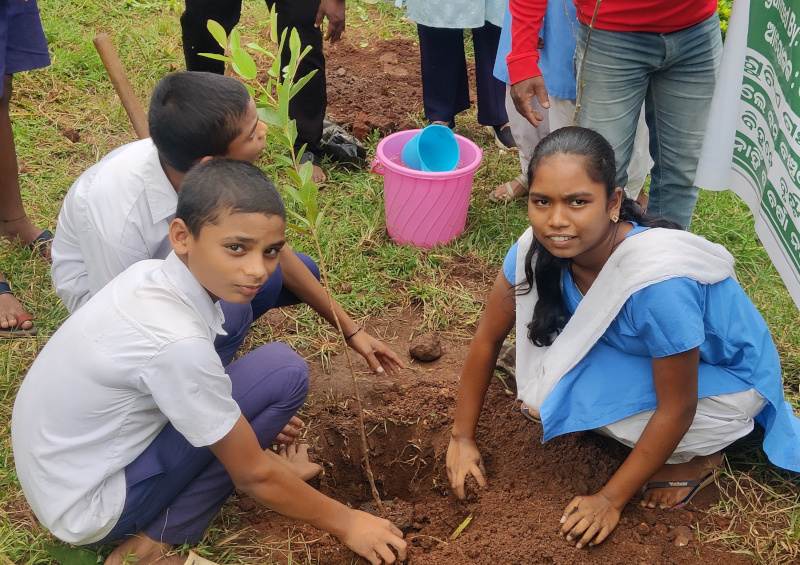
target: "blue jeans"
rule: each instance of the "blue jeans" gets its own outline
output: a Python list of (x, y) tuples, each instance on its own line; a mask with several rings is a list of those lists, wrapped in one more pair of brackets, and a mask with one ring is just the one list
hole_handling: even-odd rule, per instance
[[(694, 179), (721, 56), (722, 46), (718, 15), (714, 14), (703, 22), (682, 30), (666, 34), (612, 31), (594, 29), (590, 39), (583, 75), (583, 89), (578, 125), (599, 131), (611, 144), (617, 157), (618, 186), (625, 186), (638, 117), (643, 103), (650, 136), (650, 151), (654, 164), (651, 174), (648, 213), (675, 221), (688, 229), (698, 194)], [(588, 27), (580, 24), (575, 58), (576, 72), (580, 69), (582, 53), (586, 44)]]

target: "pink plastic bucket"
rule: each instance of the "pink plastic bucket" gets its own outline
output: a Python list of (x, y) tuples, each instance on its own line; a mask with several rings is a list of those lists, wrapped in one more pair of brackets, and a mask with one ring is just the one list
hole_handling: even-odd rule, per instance
[(385, 208), (387, 231), (394, 242), (400, 245), (408, 244), (428, 248), (449, 242), (462, 233), (465, 227), (470, 194), (475, 173), (482, 160), (482, 150), (469, 139), (456, 135), (460, 151), (460, 161), (455, 170), (444, 172), (424, 172), (408, 168), (402, 164), (400, 156), (404, 145), (421, 130), (417, 129), (402, 131), (389, 135), (379, 143), (372, 166), (373, 172), (384, 175)]

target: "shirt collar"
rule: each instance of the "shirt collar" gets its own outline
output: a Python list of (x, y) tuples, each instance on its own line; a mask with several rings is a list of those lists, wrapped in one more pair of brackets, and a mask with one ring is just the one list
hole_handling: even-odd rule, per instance
[(182, 300), (195, 310), (208, 327), (217, 334), (222, 335), (227, 333), (223, 330), (224, 316), (222, 310), (218, 302), (214, 302), (206, 290), (194, 276), (188, 268), (177, 256), (173, 250), (163, 262), (162, 270), (169, 281), (173, 284)]
[(151, 145), (152, 149), (143, 164), (142, 176), (146, 196), (151, 215), (155, 222), (173, 218), (176, 212), (177, 202), (177, 193), (168, 178), (162, 167), (157, 150), (150, 139), (141, 141)]

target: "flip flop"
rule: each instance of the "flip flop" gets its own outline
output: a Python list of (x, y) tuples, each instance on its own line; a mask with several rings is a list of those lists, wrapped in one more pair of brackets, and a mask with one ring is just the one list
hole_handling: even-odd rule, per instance
[(520, 407), (521, 412), (525, 417), (531, 421), (540, 425), (542, 424), (541, 418), (534, 415), (534, 413), (530, 407), (524, 403)]
[(717, 474), (717, 470), (712, 470), (701, 479), (691, 480), (653, 482), (645, 484), (643, 491), (655, 488), (681, 488), (692, 487), (690, 493), (682, 500), (670, 508), (670, 510), (676, 510), (682, 507), (692, 500), (692, 498), (704, 488), (715, 481)]
[[(489, 198), (491, 202), (500, 203), (506, 203), (516, 199), (525, 197), (528, 192), (527, 183), (528, 183), (526, 175), (521, 172), (518, 176), (503, 185), (506, 191), (499, 196), (495, 195), (495, 189), (490, 192)], [(524, 188), (524, 192), (521, 194), (516, 194), (511, 183), (515, 181), (520, 184)]]
[[(26, 312), (16, 317), (16, 325), (5, 328), (0, 328), (0, 339), (11, 339), (19, 337), (30, 337), (34, 336), (39, 332), (35, 325), (34, 325), (27, 329), (21, 328), (22, 324), (28, 321), (32, 321), (33, 317), (30, 313)], [(13, 296), (9, 283), (6, 281), (0, 281), (0, 295), (5, 294), (10, 294)]]
[(32, 252), (37, 252), (46, 258), (48, 258), (45, 251), (51, 244), (54, 238), (53, 233), (46, 229), (45, 229), (29, 244), (24, 247)]

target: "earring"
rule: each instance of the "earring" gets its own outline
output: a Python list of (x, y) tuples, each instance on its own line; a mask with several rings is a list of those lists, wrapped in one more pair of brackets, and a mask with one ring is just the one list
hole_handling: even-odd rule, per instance
[(619, 218), (617, 214), (613, 214), (611, 217), (611, 221), (616, 224), (618, 222)]

